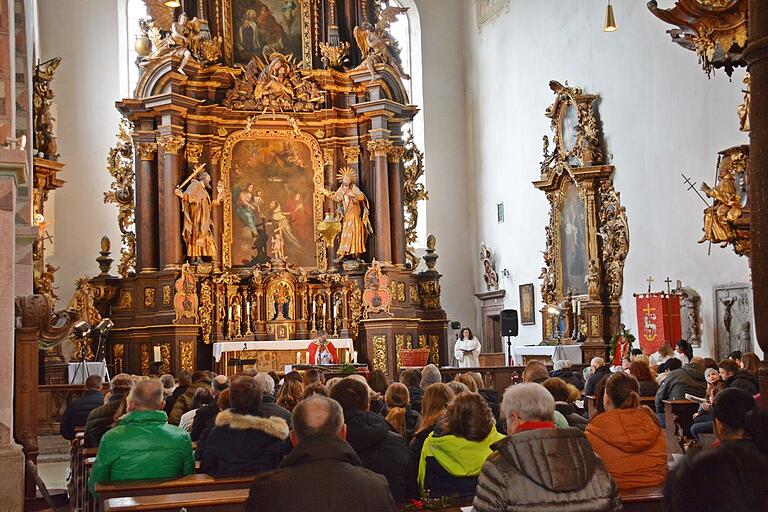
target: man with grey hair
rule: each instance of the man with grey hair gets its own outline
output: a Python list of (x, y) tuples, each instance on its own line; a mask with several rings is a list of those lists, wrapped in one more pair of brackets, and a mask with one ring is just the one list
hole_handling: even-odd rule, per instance
[(283, 419), (291, 426), (292, 419), (291, 412), (276, 403), (274, 392), (275, 390), (275, 383), (273, 378), (268, 373), (262, 372), (258, 372), (254, 378), (258, 387), (262, 393), (262, 399), (261, 406), (259, 410), (259, 416), (268, 418), (275, 416)]
[(396, 507), (384, 477), (365, 468), (353, 449), (346, 441), (347, 431), (341, 406), (332, 399), (316, 394), (298, 404), (293, 411), (293, 429), (289, 435), (293, 448), (277, 470), (257, 475), (246, 503), (245, 511), (280, 510), (302, 510), (310, 507), (315, 512), (331, 512), (354, 509), (375, 512), (391, 512)]
[(442, 382), (441, 372), (435, 364), (428, 364), (422, 369), (421, 376), (421, 380), (420, 385), (422, 389), (426, 389), (429, 385)]
[(223, 375), (219, 375), (214, 377), (211, 383), (211, 389), (214, 399), (211, 403), (204, 405), (198, 409), (195, 415), (192, 427), (190, 434), (192, 441), (198, 441), (202, 433), (208, 426), (212, 426), (216, 415), (220, 412), (217, 401), (218, 396), (229, 387), (229, 380), (227, 376)]
[(587, 396), (594, 396), (595, 394), (597, 385), (603, 380), (611, 374), (610, 368), (606, 364), (604, 359), (600, 357), (593, 357), (590, 363), (590, 375), (587, 380), (584, 389), (584, 394)]
[(176, 478), (194, 473), (195, 465), (191, 442), (188, 434), (182, 428), (167, 424), (167, 416), (163, 410), (163, 387), (158, 379), (137, 382), (129, 394), (127, 400), (127, 408), (128, 414), (121, 419), (118, 424), (103, 436), (88, 484), (90, 492), (94, 494), (95, 486), (100, 483), (161, 478)]
[(501, 512), (518, 510), (532, 506), (538, 510), (554, 511), (575, 509), (599, 512), (621, 510), (621, 504), (616, 486), (582, 432), (575, 428), (557, 429), (553, 421), (555, 403), (550, 393), (541, 385), (534, 383), (512, 385), (505, 391), (500, 411), (506, 419), (509, 435), (492, 446), (496, 451), (485, 461), (479, 480), (473, 505), (476, 512)]

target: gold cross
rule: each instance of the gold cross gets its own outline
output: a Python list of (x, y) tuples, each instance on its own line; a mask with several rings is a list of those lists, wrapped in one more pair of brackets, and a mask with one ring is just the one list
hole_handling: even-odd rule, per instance
[(648, 303), (643, 311), (646, 315), (650, 316), (651, 314), (651, 313), (655, 312), (655, 308), (651, 308), (651, 307), (650, 303)]

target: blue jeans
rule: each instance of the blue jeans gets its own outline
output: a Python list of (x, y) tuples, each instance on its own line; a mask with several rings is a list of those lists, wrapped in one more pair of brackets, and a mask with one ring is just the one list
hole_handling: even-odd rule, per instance
[(710, 434), (714, 433), (713, 421), (711, 419), (706, 421), (696, 422), (692, 424), (690, 429), (691, 433), (696, 440), (699, 440), (699, 434), (705, 433), (706, 434)]

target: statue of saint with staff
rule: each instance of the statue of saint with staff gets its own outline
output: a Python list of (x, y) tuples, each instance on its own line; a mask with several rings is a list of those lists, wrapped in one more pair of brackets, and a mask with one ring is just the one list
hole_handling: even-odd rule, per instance
[(203, 257), (212, 257), (216, 251), (216, 246), (212, 232), (213, 225), (212, 214), (212, 206), (221, 204), (224, 192), (223, 182), (219, 182), (217, 188), (217, 197), (211, 201), (209, 190), (211, 183), (211, 176), (204, 171), (206, 163), (195, 166), (192, 174), (174, 190), (175, 195), (181, 199), (184, 222), (182, 236), (185, 242), (188, 258), (201, 262)]

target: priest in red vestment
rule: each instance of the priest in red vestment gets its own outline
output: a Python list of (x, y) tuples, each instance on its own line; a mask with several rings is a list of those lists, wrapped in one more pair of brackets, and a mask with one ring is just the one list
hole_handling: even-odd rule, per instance
[(311, 342), (307, 349), (309, 353), (309, 364), (316, 365), (338, 364), (338, 354), (336, 349), (332, 342), (328, 341), (328, 335), (324, 331), (320, 331), (316, 339)]

